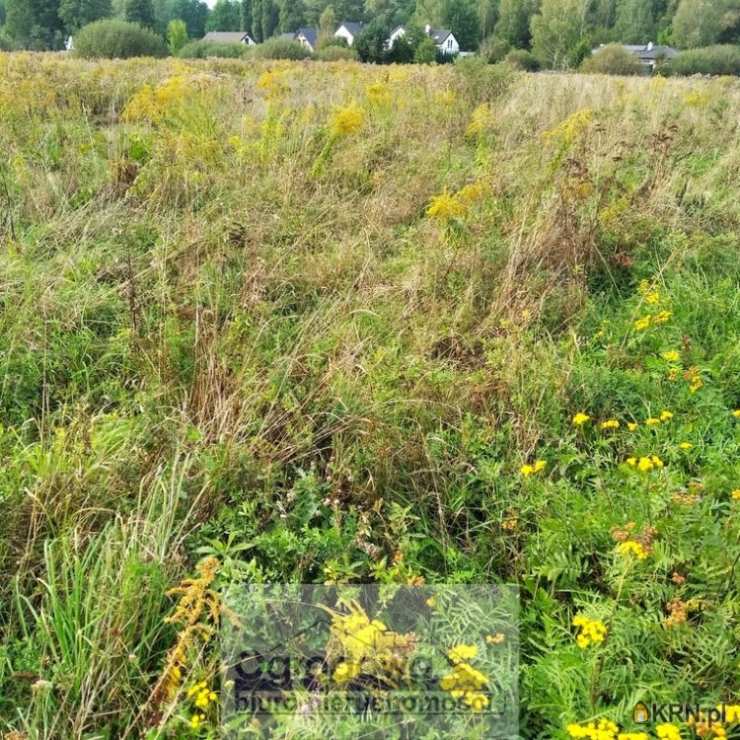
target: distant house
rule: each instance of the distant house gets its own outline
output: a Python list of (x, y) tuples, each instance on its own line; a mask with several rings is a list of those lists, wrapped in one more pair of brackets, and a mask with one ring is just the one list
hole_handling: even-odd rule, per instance
[(352, 46), (362, 30), (364, 24), (360, 22), (343, 21), (340, 25), (334, 35), (337, 38), (342, 38), (346, 40), (348, 46)]
[(318, 31), (316, 28), (306, 27), (298, 29), (293, 36), (296, 41), (297, 41), (307, 48), (311, 52), (315, 51), (317, 47), (318, 37)]
[[(659, 63), (664, 60), (671, 59), (679, 55), (678, 51), (672, 47), (661, 45), (656, 45), (651, 42), (645, 45), (621, 45), (624, 49), (636, 56), (647, 72), (653, 72)], [(603, 45), (591, 51), (593, 55), (597, 54), (606, 46)]]
[[(433, 40), (440, 54), (448, 56), (454, 56), (460, 54), (460, 47), (458, 42), (453, 33), (447, 29), (434, 29), (428, 23), (424, 29), (424, 33)], [(406, 35), (406, 29), (402, 26), (395, 27), (386, 42), (386, 46), (389, 50), (399, 38)]]
[(256, 45), (256, 42), (252, 38), (248, 32), (219, 32), (213, 31), (208, 33), (203, 37), (203, 41), (224, 44), (244, 44), (248, 46)]

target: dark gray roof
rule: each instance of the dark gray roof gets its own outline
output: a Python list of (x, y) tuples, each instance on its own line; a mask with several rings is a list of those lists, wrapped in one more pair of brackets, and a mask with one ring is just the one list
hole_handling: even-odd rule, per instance
[(316, 28), (306, 27), (298, 28), (295, 34), (295, 37), (303, 36), (313, 49), (316, 45), (318, 36), (318, 31)]
[(339, 24), (340, 29), (342, 26), (345, 28), (354, 36), (356, 36), (360, 34), (364, 25), (362, 22), (344, 21)]
[[(620, 45), (626, 50), (634, 54), (641, 60), (647, 62), (665, 58), (669, 59), (678, 56), (679, 52), (675, 49), (669, 46), (661, 45), (655, 45), (651, 43), (639, 45), (626, 44)], [(592, 51), (593, 55), (599, 52), (606, 46), (602, 45)]]
[(244, 43), (245, 39), (249, 38), (249, 34), (241, 31), (237, 32), (219, 32), (213, 31), (206, 34), (202, 40), (219, 43)]
[(672, 58), (680, 54), (677, 50), (671, 47), (662, 45), (655, 45), (650, 48), (646, 47), (642, 50), (637, 52), (641, 59), (646, 59)]
[(447, 29), (430, 29), (429, 35), (434, 41), (437, 45), (441, 45), (447, 38), (447, 37), (451, 35), (451, 31)]

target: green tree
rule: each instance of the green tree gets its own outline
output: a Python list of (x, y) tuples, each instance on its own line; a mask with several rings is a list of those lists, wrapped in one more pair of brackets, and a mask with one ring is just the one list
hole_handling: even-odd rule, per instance
[(680, 48), (693, 48), (707, 46), (718, 43), (732, 43), (740, 40), (740, 0), (681, 0), (673, 20), (673, 40)]
[(239, 31), (241, 28), (241, 10), (239, 5), (231, 0), (218, 0), (211, 11), (206, 22), (206, 31)]
[(171, 7), (171, 12), (170, 19), (182, 19), (186, 24), (189, 38), (199, 38), (204, 35), (206, 22), (209, 14), (209, 9), (206, 3), (201, 0), (173, 0)]
[(169, 22), (167, 29), (167, 41), (169, 50), (172, 55), (176, 55), (188, 42), (187, 26), (185, 22), (179, 19), (174, 19)]
[(84, 26), (97, 20), (109, 17), (112, 12), (111, 0), (61, 0), (59, 8), (59, 16), (64, 24), (66, 31), (72, 34)]
[(63, 48), (65, 36), (64, 31), (64, 25), (59, 15), (59, 0), (6, 0), (6, 16), (5, 29), (9, 36), (21, 47), (38, 50)]
[(614, 32), (615, 39), (621, 43), (634, 44), (646, 43), (656, 38), (656, 20), (654, 16), (654, 9), (651, 2), (647, 0), (619, 0), (616, 10), (616, 22)]
[(155, 15), (152, 0), (126, 0), (124, 7), (124, 16), (126, 21), (140, 24), (142, 26), (152, 28), (155, 26)]
[(241, 0), (240, 7), (240, 30), (251, 33), (252, 23), (252, 0)]
[(6, 11), (5, 4), (4, 0), (0, 0), (0, 26), (4, 25), (6, 18)]
[(390, 34), (390, 28), (386, 19), (381, 16), (373, 20), (365, 26), (354, 44), (361, 62), (382, 63), (386, 60), (386, 53), (385, 44)]
[(430, 64), (436, 61), (437, 55), (437, 47), (433, 40), (429, 37), (423, 38), (415, 50), (414, 59), (415, 63), (420, 64)]
[(480, 23), (477, 6), (469, 0), (449, 0), (443, 4), (441, 21), (444, 27), (451, 30), (463, 50), (472, 50), (477, 49), (480, 39)]
[(252, 0), (252, 15), (251, 36), (258, 44), (265, 40), (262, 35), (262, 0)]
[(271, 0), (262, 0), (261, 7), (261, 23), (262, 39), (268, 39), (273, 35), (278, 26), (279, 20), (279, 7)]
[(531, 24), (533, 53), (543, 67), (561, 69), (576, 65), (581, 61), (577, 57), (583, 54), (583, 45), (588, 29), (588, 20), (589, 0), (543, 0), (540, 12), (532, 18)]
[(529, 48), (531, 37), (530, 27), (531, 19), (537, 10), (538, 0), (501, 0), (495, 31), (496, 36), (505, 40), (514, 48)]
[(333, 39), (337, 26), (333, 5), (328, 5), (321, 14), (319, 21), (318, 46), (320, 47), (329, 43)]
[(296, 30), (305, 23), (305, 8), (302, 0), (277, 0), (278, 4), (278, 27), (280, 32), (292, 32)]
[(478, 10), (479, 32), (480, 39), (486, 38), (493, 33), (498, 17), (499, 0), (478, 0)]

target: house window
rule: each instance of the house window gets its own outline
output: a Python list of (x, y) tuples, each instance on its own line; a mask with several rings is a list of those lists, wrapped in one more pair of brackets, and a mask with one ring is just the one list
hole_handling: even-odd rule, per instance
[(452, 47), (452, 40), (451, 38), (447, 40), (447, 46), (450, 50)]

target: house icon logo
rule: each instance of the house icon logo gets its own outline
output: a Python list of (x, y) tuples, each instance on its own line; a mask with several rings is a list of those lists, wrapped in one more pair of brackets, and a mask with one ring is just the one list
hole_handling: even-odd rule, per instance
[(634, 708), (632, 714), (633, 721), (638, 724), (643, 724), (649, 721), (650, 715), (649, 709), (644, 703), (640, 702)]

